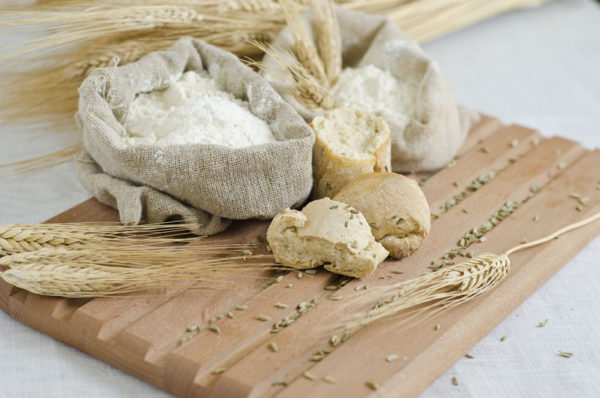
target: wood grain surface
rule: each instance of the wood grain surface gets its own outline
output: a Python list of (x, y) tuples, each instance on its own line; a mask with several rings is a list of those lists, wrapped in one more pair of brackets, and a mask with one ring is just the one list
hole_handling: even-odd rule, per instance
[[(428, 270), (429, 264), (454, 247), (464, 233), (483, 224), (508, 201), (523, 202), (518, 209), (486, 234), (486, 239), (471, 246), (475, 253), (488, 252), (500, 253), (526, 239), (533, 240), (600, 210), (599, 151), (586, 151), (577, 143), (560, 138), (543, 138), (535, 131), (519, 126), (503, 126), (494, 118), (485, 117), (470, 133), (454, 165), (431, 175), (414, 175), (422, 184), (432, 212), (439, 216), (432, 224), (431, 234), (417, 253), (400, 261), (385, 261), (371, 277), (352, 281), (334, 293), (344, 297), (339, 301), (328, 300), (331, 293), (323, 288), (340, 278), (323, 270), (299, 279), (295, 271), (285, 275), (283, 281), (266, 286), (261, 278), (231, 290), (168, 290), (160, 294), (77, 300), (37, 296), (0, 282), (0, 308), (16, 319), (178, 396), (185, 397), (237, 397), (252, 396), (311, 397), (416, 396), (489, 332), (600, 232), (600, 223), (594, 223), (544, 245), (513, 254), (511, 274), (497, 288), (477, 299), (415, 326), (395, 326), (393, 320), (376, 323), (362, 330), (319, 362), (309, 361), (315, 351), (328, 347), (328, 336), (323, 335), (319, 326), (331, 324), (349, 314), (342, 301), (358, 293), (355, 287), (383, 285), (412, 278)], [(115, 211), (91, 199), (53, 218), (48, 222), (106, 221), (119, 219)], [(214, 239), (236, 242), (255, 242), (268, 225), (265, 221), (235, 222), (232, 227)], [(296, 305), (316, 299), (315, 308), (278, 333), (270, 333), (272, 323), (296, 313)], [(447, 201), (463, 192), (477, 177), (495, 170), (496, 176), (457, 205), (446, 210)], [(220, 336), (208, 330), (190, 335), (185, 329), (191, 325), (207, 324), (208, 319), (233, 310), (235, 317), (219, 319)], [(576, 211), (577, 201), (568, 196), (571, 191), (590, 198), (581, 211)], [(254, 318), (259, 314), (269, 315), (273, 322), (262, 322)], [(374, 391), (365, 384), (370, 380), (377, 382), (380, 390)], [(316, 381), (302, 377), (305, 370), (314, 373)], [(235, 304), (247, 304), (247, 311), (234, 311)], [(400, 359), (389, 363), (384, 359), (395, 353)], [(328, 374), (337, 382), (329, 384), (321, 379)], [(212, 371), (219, 366), (227, 369), (216, 376)], [(280, 349), (276, 353), (268, 348), (274, 341)], [(287, 308), (275, 307), (276, 301), (288, 304)], [(400, 275), (389, 273), (397, 268), (405, 272)], [(181, 340), (186, 334), (192, 337), (182, 345)]]

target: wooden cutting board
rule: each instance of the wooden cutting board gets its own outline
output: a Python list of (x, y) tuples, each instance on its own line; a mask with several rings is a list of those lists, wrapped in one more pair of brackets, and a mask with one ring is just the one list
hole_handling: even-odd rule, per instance
[[(287, 274), (282, 282), (265, 287), (265, 280), (252, 281), (230, 291), (170, 290), (158, 295), (73, 300), (38, 296), (0, 282), (0, 308), (16, 319), (178, 396), (185, 397), (240, 397), (244, 396), (319, 397), (360, 397), (376, 393), (365, 384), (369, 379), (379, 383), (381, 396), (416, 396), (479, 341), (600, 232), (600, 223), (594, 223), (542, 246), (511, 255), (512, 270), (504, 282), (486, 295), (416, 326), (373, 325), (363, 330), (318, 362), (309, 361), (315, 351), (327, 347), (327, 340), (314, 334), (318, 325), (342, 315), (340, 302), (326, 299), (332, 293), (323, 289), (339, 278), (323, 270), (299, 279), (296, 272)], [(560, 138), (543, 138), (535, 131), (519, 126), (503, 126), (495, 119), (486, 117), (473, 128), (454, 165), (429, 176), (413, 176), (421, 181), (432, 211), (440, 217), (433, 222), (431, 234), (418, 252), (402, 261), (385, 261), (371, 278), (352, 281), (334, 293), (345, 297), (353, 296), (358, 285), (382, 285), (413, 278), (453, 247), (464, 233), (486, 222), (507, 201), (526, 201), (512, 214), (486, 234), (486, 240), (471, 246), (475, 253), (488, 252), (500, 253), (526, 239), (533, 240), (600, 210), (600, 151), (586, 151), (577, 143)], [(50, 222), (118, 220), (116, 212), (91, 199), (53, 218)], [(268, 222), (236, 222), (217, 238), (235, 242), (255, 242), (258, 235), (266, 230)], [(276, 322), (295, 313), (296, 304), (316, 298), (315, 308), (275, 335), (270, 332), (272, 323), (255, 320), (257, 314), (267, 314)], [(497, 176), (457, 205), (445, 210), (448, 201), (465, 190), (478, 177), (494, 170)], [(186, 333), (187, 326), (207, 323), (210, 318), (232, 310), (235, 316), (217, 321), (222, 335), (209, 331), (192, 334)], [(577, 201), (568, 195), (573, 192), (590, 198), (587, 204), (577, 212)], [(332, 375), (337, 383), (331, 384), (321, 380), (324, 375)], [(311, 381), (301, 375), (308, 370), (318, 379)], [(224, 373), (215, 376), (211, 371), (217, 367), (227, 368)], [(276, 354), (268, 347), (271, 342), (277, 342), (279, 350)], [(246, 304), (248, 310), (234, 311), (235, 304)], [(384, 359), (395, 353), (400, 359), (389, 363)], [(274, 307), (276, 301), (289, 304), (285, 309)], [(192, 336), (185, 344), (179, 344), (185, 335)], [(405, 271), (401, 276), (389, 272), (397, 269)], [(284, 380), (288, 386), (272, 384)]]

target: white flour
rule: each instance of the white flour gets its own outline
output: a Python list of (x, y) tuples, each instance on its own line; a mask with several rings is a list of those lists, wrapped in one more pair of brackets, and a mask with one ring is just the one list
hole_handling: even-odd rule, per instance
[(359, 68), (345, 68), (332, 90), (336, 107), (349, 107), (369, 112), (384, 118), (391, 128), (403, 131), (416, 112), (417, 94), (419, 86), (419, 80), (415, 78), (406, 80), (397, 79), (388, 71), (382, 70), (370, 64)]
[(177, 145), (194, 144), (198, 143), (223, 145), (234, 148), (244, 147), (277, 141), (267, 123), (257, 117), (250, 112), (248, 103), (236, 98), (231, 94), (219, 89), (217, 82), (205, 72), (198, 73), (191, 71), (185, 73), (165, 90), (158, 90), (138, 95), (131, 103), (124, 124), (128, 135), (125, 139), (128, 144)]

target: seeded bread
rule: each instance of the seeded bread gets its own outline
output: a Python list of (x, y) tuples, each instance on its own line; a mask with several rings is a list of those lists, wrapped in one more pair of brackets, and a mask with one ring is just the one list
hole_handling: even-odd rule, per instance
[(319, 199), (325, 197), (332, 197), (340, 191), (342, 187), (360, 175), (372, 172), (391, 171), (391, 155), (390, 132), (389, 127), (383, 119), (370, 113), (349, 108), (338, 108), (318, 116), (312, 121), (311, 125), (316, 135), (316, 140), (313, 150), (313, 174), (314, 178), (313, 199)]
[(375, 241), (367, 222), (361, 213), (347, 204), (324, 198), (309, 203), (300, 211), (287, 209), (280, 212), (273, 220), (267, 232), (267, 240), (277, 261), (282, 264), (301, 269), (313, 268), (324, 265), (326, 269), (332, 272), (353, 277), (368, 277), (389, 254), (383, 246)]
[(415, 181), (402, 175), (389, 172), (362, 175), (347, 185), (335, 196), (334, 200), (350, 204), (362, 213), (369, 223), (373, 236), (380, 243), (389, 251), (391, 256), (398, 259), (408, 256), (419, 248), (430, 231), (430, 210), (424, 194)]

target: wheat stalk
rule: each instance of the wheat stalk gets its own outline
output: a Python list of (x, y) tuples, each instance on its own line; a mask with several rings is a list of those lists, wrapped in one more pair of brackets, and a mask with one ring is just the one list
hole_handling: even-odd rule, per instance
[(344, 325), (345, 333), (351, 335), (364, 327), (382, 319), (394, 317), (398, 318), (394, 325), (401, 325), (415, 318), (428, 319), (440, 313), (448, 310), (482, 295), (501, 283), (510, 272), (510, 255), (515, 252), (546, 243), (561, 235), (600, 219), (600, 212), (578, 222), (567, 226), (537, 240), (516, 246), (501, 254), (485, 253), (459, 264), (447, 267), (439, 271), (430, 272), (410, 280), (386, 286), (373, 287), (354, 298), (348, 301), (348, 305), (359, 305), (366, 302), (375, 302), (372, 308), (363, 315), (355, 316)]
[(230, 286), (241, 278), (248, 277), (256, 278), (260, 272), (275, 268), (275, 263), (271, 261), (264, 263), (247, 261), (268, 258), (272, 260), (272, 256), (258, 255), (218, 258), (200, 259), (196, 256), (185, 256), (185, 251), (169, 247), (150, 252), (144, 250), (126, 251), (105, 247), (84, 250), (54, 249), (43, 249), (29, 253), (20, 253), (0, 258), (0, 266), (8, 267), (0, 275), (6, 282), (30, 292), (49, 296), (70, 297), (98, 297), (164, 288), (210, 288)]

